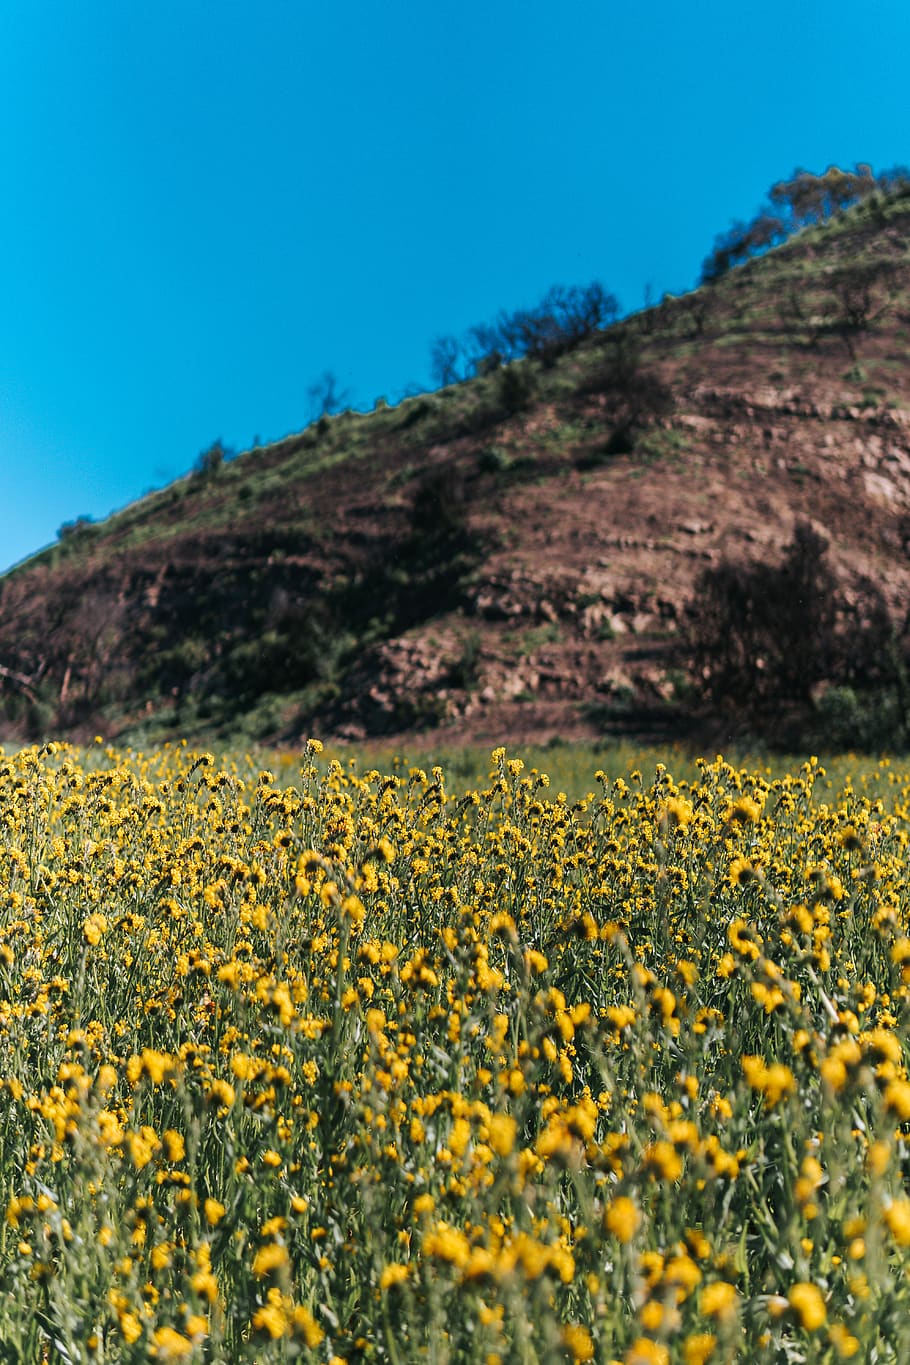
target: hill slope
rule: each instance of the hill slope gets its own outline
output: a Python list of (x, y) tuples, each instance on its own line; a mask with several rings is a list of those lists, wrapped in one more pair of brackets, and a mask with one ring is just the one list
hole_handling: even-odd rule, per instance
[(603, 734), (611, 729), (657, 734), (723, 735), (741, 722), (741, 708), (718, 722), (686, 643), (702, 573), (728, 563), (777, 563), (801, 522), (813, 526), (830, 544), (828, 560), (847, 602), (871, 581), (900, 629), (910, 586), (910, 370), (910, 199), (865, 203), (695, 292), (596, 334), (548, 367), (527, 361), (369, 415), (344, 414), (146, 497), (102, 523), (81, 528), (0, 579), (0, 679), (7, 736), (66, 731), (151, 738), (172, 734), (291, 738), (307, 732), (352, 738), (444, 726), (451, 741)]

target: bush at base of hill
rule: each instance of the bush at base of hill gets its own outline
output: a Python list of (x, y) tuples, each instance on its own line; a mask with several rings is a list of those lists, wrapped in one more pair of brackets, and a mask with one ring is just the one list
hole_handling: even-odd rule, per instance
[(701, 573), (688, 613), (687, 637), (693, 673), (712, 704), (739, 714), (759, 733), (768, 733), (779, 741), (821, 737), (827, 746), (897, 747), (908, 736), (908, 640), (906, 626), (897, 627), (879, 588), (867, 579), (857, 581), (848, 595), (840, 586), (828, 559), (828, 542), (809, 525), (800, 524), (780, 563), (722, 563)]

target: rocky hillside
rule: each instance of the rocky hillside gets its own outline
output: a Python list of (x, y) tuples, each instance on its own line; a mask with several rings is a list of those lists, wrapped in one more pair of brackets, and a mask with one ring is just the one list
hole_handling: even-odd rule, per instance
[(322, 419), (295, 437), (206, 467), (96, 525), (74, 525), (58, 544), (0, 579), (0, 695), (7, 738), (61, 732), (155, 739), (168, 735), (293, 739), (306, 732), (352, 739), (443, 727), (446, 742), (600, 735), (612, 731), (725, 739), (763, 723), (746, 697), (723, 691), (696, 645), (708, 628), (698, 614), (715, 570), (782, 563), (799, 525), (816, 531), (847, 652), (806, 679), (805, 696), (784, 699), (802, 723), (828, 692), (862, 694), (866, 655), (849, 663), (850, 634), (875, 615), (897, 671), (877, 683), (901, 690), (910, 568), (910, 198), (869, 201), (701, 287), (588, 338), (550, 364), (524, 360), (391, 408)]

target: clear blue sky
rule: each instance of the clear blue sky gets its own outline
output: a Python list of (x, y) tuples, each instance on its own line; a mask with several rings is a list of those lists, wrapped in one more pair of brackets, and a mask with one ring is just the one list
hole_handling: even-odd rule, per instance
[(716, 233), (756, 209), (770, 183), (795, 169), (869, 161), (876, 170), (910, 160), (907, 71), (910, 13), (906, 0), (774, 0), (742, 8), (720, 0), (435, 0), (209, 0), (7, 0), (0, 29), (0, 167), (4, 196), (0, 227), (0, 447), (4, 498), (0, 568), (52, 541), (61, 522), (83, 513), (99, 517), (187, 471), (216, 436), (237, 449), (302, 428), (308, 418), (308, 386), (328, 367), (362, 407), (428, 381), (431, 338), (537, 300), (549, 286), (601, 279), (631, 311), (650, 284), (656, 295), (693, 286)]

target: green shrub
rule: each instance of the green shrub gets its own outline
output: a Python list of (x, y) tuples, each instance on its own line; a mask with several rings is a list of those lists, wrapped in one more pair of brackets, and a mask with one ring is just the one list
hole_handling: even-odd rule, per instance
[(527, 409), (533, 402), (537, 392), (537, 382), (535, 374), (526, 363), (514, 363), (503, 368), (499, 373), (497, 381), (497, 397), (508, 415), (515, 415)]

